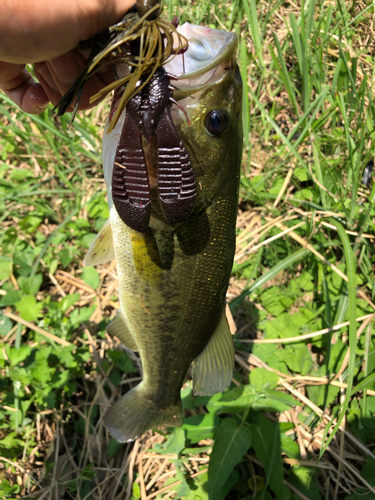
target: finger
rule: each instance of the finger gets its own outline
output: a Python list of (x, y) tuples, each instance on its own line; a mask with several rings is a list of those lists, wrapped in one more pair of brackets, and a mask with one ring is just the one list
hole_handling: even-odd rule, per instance
[(43, 89), (51, 103), (55, 106), (60, 100), (62, 95), (59, 90), (51, 73), (47, 63), (38, 63), (34, 65), (35, 76), (39, 81)]
[[(85, 65), (87, 55), (76, 52), (71, 52), (47, 62), (48, 73), (42, 75), (53, 90), (58, 91), (62, 97), (76, 80)], [(110, 67), (99, 71), (92, 77), (86, 83), (83, 90), (78, 108), (79, 110), (88, 109), (99, 103), (103, 99), (99, 99), (90, 104), (90, 98), (115, 79)]]
[(4, 84), (9, 81), (16, 79), (22, 72), (25, 66), (24, 64), (14, 64), (0, 61), (0, 88), (3, 89)]
[(81, 98), (79, 103), (78, 110), (82, 110), (89, 109), (95, 106), (101, 102), (105, 98), (103, 97), (92, 102), (90, 102), (91, 97), (98, 93), (98, 92), (111, 83), (116, 79), (111, 67), (107, 67), (100, 70), (92, 77), (86, 83), (83, 90)]
[(9, 80), (0, 82), (0, 88), (2, 88), (7, 96), (25, 112), (33, 114), (39, 114), (43, 112), (48, 105), (49, 101), (47, 96), (40, 84), (36, 83), (32, 77), (26, 69), (23, 69), (20, 74)]

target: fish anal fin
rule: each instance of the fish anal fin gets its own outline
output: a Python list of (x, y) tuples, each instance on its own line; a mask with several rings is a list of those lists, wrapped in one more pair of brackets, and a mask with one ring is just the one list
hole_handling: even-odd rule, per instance
[(146, 431), (155, 427), (164, 426), (178, 426), (182, 425), (182, 409), (181, 400), (166, 408), (159, 408), (148, 396), (142, 382), (139, 385), (127, 393), (110, 408), (105, 417), (104, 422), (108, 429), (118, 442), (128, 442), (142, 436)]
[(84, 266), (94, 266), (105, 263), (109, 261), (115, 257), (114, 250), (112, 230), (109, 218), (98, 234), (95, 239), (91, 244), (84, 260)]
[(193, 384), (193, 392), (197, 395), (210, 395), (224, 391), (230, 385), (233, 373), (234, 363), (234, 347), (232, 337), (226, 316), (224, 312), (216, 329), (205, 348), (194, 360), (192, 372)]
[(128, 328), (126, 324), (122, 314), (121, 309), (119, 309), (114, 317), (108, 325), (106, 329), (109, 335), (117, 337), (121, 342), (124, 346), (134, 351), (138, 351), (138, 347), (134, 338)]

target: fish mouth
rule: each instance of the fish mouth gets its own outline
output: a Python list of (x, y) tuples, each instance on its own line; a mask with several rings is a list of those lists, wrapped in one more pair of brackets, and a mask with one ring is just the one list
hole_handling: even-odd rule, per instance
[[(178, 100), (218, 81), (229, 69), (233, 67), (236, 53), (237, 43), (237, 35), (233, 33), (186, 23), (178, 28), (178, 32), (184, 36), (188, 41), (188, 50), (184, 53), (175, 56), (163, 66), (169, 74), (175, 76), (177, 80), (175, 83), (172, 78), (172, 84), (177, 87), (177, 91), (175, 97)], [(178, 89), (183, 89), (183, 95)]]
[[(233, 33), (206, 27), (195, 25), (189, 23), (185, 23), (176, 30), (188, 40), (188, 50), (183, 54), (179, 54), (172, 56), (170, 60), (163, 65), (166, 71), (171, 78), (171, 83), (175, 86), (174, 97), (178, 101), (220, 80), (230, 68), (234, 67), (238, 40), (237, 35)], [(117, 78), (121, 78), (129, 74), (129, 66), (122, 63), (117, 63), (115, 67), (115, 71)], [(174, 35), (175, 45), (178, 46), (178, 40), (176, 35)]]

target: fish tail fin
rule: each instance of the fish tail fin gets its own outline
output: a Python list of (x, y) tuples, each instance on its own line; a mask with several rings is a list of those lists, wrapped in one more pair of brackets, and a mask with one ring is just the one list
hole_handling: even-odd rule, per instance
[(160, 426), (178, 426), (182, 425), (182, 405), (180, 400), (174, 405), (164, 408), (157, 407), (153, 401), (149, 398), (143, 388), (143, 382), (127, 393), (118, 401), (113, 405), (107, 413), (104, 420), (105, 424), (115, 439), (119, 442), (128, 442), (140, 437), (149, 429)]

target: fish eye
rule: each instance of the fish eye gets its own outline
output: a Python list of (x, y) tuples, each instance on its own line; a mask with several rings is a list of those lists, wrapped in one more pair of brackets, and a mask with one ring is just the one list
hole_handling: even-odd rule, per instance
[(206, 115), (205, 120), (205, 127), (207, 131), (210, 135), (219, 136), (223, 134), (227, 127), (228, 122), (228, 118), (226, 114), (219, 110), (212, 110)]

